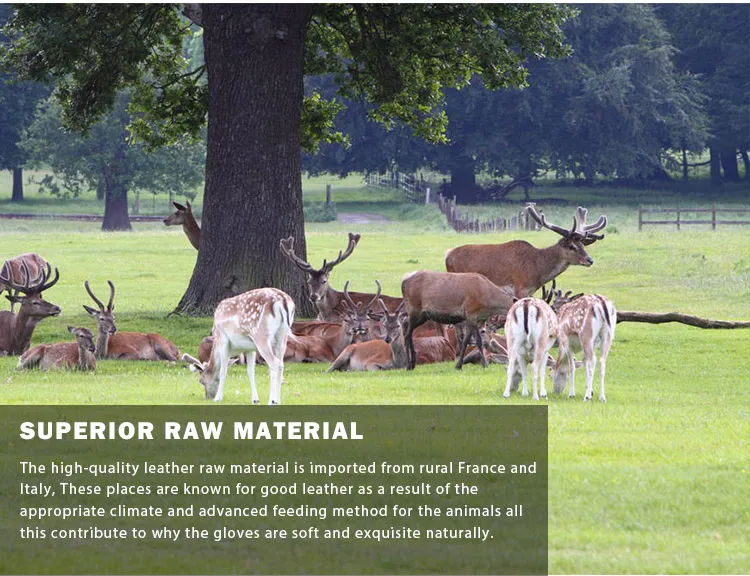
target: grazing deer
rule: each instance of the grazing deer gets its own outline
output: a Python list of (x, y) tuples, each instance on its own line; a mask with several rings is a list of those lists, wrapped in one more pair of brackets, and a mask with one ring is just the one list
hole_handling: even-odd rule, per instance
[[(48, 262), (42, 257), (35, 253), (25, 253), (10, 259), (6, 260), (5, 264), (10, 267), (11, 277), (16, 284), (23, 284), (24, 278), (22, 270), (22, 264), (25, 263), (31, 282), (34, 283), (38, 281), (40, 273), (46, 269)], [(9, 296), (12, 291), (12, 287), (0, 279), (0, 293), (7, 290)], [(14, 312), (14, 303), (11, 299), (11, 312)]]
[(17, 365), (17, 369), (28, 369), (37, 368), (44, 371), (55, 368), (74, 369), (85, 371), (92, 371), (96, 369), (96, 362), (95, 349), (92, 332), (86, 328), (79, 328), (68, 326), (68, 331), (76, 336), (76, 343), (69, 342), (50, 344), (40, 344), (30, 349), (21, 356)]
[(600, 386), (599, 401), (606, 402), (604, 383), (607, 357), (614, 339), (617, 314), (614, 304), (606, 297), (596, 294), (589, 294), (580, 297), (562, 306), (558, 313), (560, 349), (558, 358), (551, 372), (555, 392), (562, 392), (568, 379), (570, 380), (569, 397), (575, 397), (575, 374), (576, 364), (573, 348), (583, 349), (587, 383), (583, 401), (591, 400), (593, 395), (593, 382), (596, 358), (595, 349), (598, 343), (600, 350), (599, 368), (600, 376)]
[(193, 215), (191, 205), (188, 200), (185, 206), (174, 201), (173, 204), (177, 211), (163, 220), (164, 226), (174, 226), (181, 225), (185, 234), (192, 245), (197, 251), (199, 244), (201, 229)]
[(531, 296), (542, 286), (562, 273), (571, 265), (591, 266), (593, 261), (584, 248), (597, 240), (602, 239), (604, 235), (594, 234), (607, 226), (607, 217), (602, 215), (593, 225), (586, 225), (587, 210), (579, 206), (571, 230), (549, 223), (544, 216), (537, 211), (534, 203), (528, 203), (526, 208), (530, 216), (543, 227), (547, 228), (562, 236), (557, 243), (547, 248), (539, 249), (524, 241), (518, 240), (492, 245), (464, 245), (447, 251), (445, 257), (446, 269), (450, 272), (473, 272), (483, 274), (498, 286), (512, 286), (518, 299)]
[(94, 294), (90, 288), (88, 279), (83, 284), (91, 299), (97, 304), (99, 310), (83, 305), (86, 312), (97, 320), (97, 330), (96, 353), (98, 359), (107, 359), (158, 361), (162, 360), (175, 361), (179, 358), (179, 351), (176, 345), (159, 334), (154, 333), (118, 332), (115, 323), (113, 302), (115, 295), (115, 286), (111, 281), (107, 281), (110, 288), (110, 297), (106, 307)]
[[(508, 313), (505, 324), (506, 347), (508, 356), (507, 381), (503, 397), (509, 398), (517, 372), (520, 371), (523, 384), (522, 396), (528, 396), (527, 377), (527, 365), (530, 361), (532, 371), (532, 399), (538, 401), (540, 396), (546, 400), (547, 396), (545, 385), (546, 368), (549, 350), (558, 338), (558, 323), (554, 310), (542, 299), (525, 298), (515, 302)], [(536, 386), (539, 380), (540, 386), (539, 393)]]
[(5, 311), (0, 311), (0, 356), (9, 355), (13, 356), (23, 354), (29, 347), (32, 335), (37, 323), (43, 319), (49, 317), (57, 316), (62, 312), (59, 307), (42, 299), (41, 293), (55, 285), (59, 279), (59, 271), (55, 267), (55, 277), (50, 281), (51, 267), (48, 263), (32, 283), (32, 276), (25, 261), (20, 264), (22, 280), (18, 283), (14, 279), (11, 271), (11, 267), (6, 261), (0, 269), (0, 282), (13, 291), (7, 297), (13, 305), (17, 303), (21, 305), (17, 313)]
[[(409, 321), (405, 336), (405, 342), (409, 359), (407, 369), (413, 369), (416, 363), (416, 358), (413, 341), (414, 330), (426, 321), (431, 320), (445, 324), (455, 324), (466, 321), (466, 335), (460, 343), (457, 359), (456, 368), (461, 369), (466, 347), (473, 334), (481, 353), (482, 345), (478, 327), (492, 315), (505, 315), (513, 303), (513, 288), (508, 286), (498, 287), (481, 274), (465, 273), (435, 272), (423, 270), (404, 275), (402, 282), (402, 291), (406, 305)], [(482, 366), (486, 365), (482, 354)]]
[(198, 373), (200, 382), (205, 388), (206, 398), (218, 402), (223, 399), (223, 391), (231, 356), (243, 352), (247, 354), (247, 371), (251, 386), (253, 404), (260, 403), (255, 383), (255, 368), (256, 352), (262, 356), (269, 368), (270, 376), (270, 395), (269, 404), (280, 404), (280, 393), (284, 364), (284, 352), (294, 319), (295, 305), (291, 297), (277, 288), (260, 288), (223, 300), (216, 308), (212, 333), (214, 340), (211, 357), (205, 364), (186, 354), (182, 358), (191, 363), (190, 370)]
[[(280, 240), (281, 250), (295, 265), (307, 275), (307, 281), (310, 294), (310, 301), (314, 303), (318, 311), (318, 320), (333, 322), (339, 322), (346, 310), (344, 306), (345, 299), (344, 294), (333, 289), (329, 283), (329, 277), (332, 269), (350, 256), (361, 238), (359, 234), (349, 233), (349, 242), (345, 251), (339, 253), (337, 258), (330, 263), (324, 260), (321, 269), (315, 269), (307, 262), (296, 255), (294, 251), (294, 237)], [(364, 303), (372, 300), (373, 294), (353, 292), (349, 294), (349, 298), (357, 303)], [(400, 298), (383, 295), (381, 297), (390, 307), (394, 308), (401, 302)]]

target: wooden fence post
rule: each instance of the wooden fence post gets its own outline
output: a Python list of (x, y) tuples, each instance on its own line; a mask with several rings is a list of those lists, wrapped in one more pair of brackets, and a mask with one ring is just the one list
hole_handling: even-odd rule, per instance
[(677, 213), (676, 219), (677, 231), (680, 231), (680, 207), (679, 202), (677, 206), (677, 210), (676, 215)]
[(643, 219), (643, 208), (639, 206), (638, 213), (638, 231), (640, 232), (642, 231)]
[(330, 184), (326, 184), (326, 206), (330, 206), (332, 201), (331, 186)]
[(712, 207), (712, 230), (716, 231), (716, 203), (714, 200)]

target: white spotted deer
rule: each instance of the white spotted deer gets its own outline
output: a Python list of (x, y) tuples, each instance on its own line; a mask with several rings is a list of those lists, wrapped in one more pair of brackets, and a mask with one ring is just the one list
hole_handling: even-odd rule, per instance
[(69, 325), (67, 330), (76, 337), (76, 343), (70, 342), (47, 344), (40, 344), (30, 349), (21, 356), (17, 365), (17, 369), (28, 369), (37, 368), (43, 371), (59, 368), (66, 369), (75, 369), (83, 371), (92, 371), (96, 369), (96, 359), (93, 333), (86, 328), (77, 328)]
[(193, 247), (198, 251), (201, 230), (192, 212), (191, 204), (188, 200), (185, 205), (173, 202), (176, 209), (175, 213), (162, 220), (165, 226), (182, 226), (185, 234)]
[(231, 356), (244, 352), (247, 356), (247, 371), (251, 386), (253, 404), (260, 403), (255, 382), (256, 353), (260, 354), (268, 366), (270, 374), (270, 405), (280, 404), (280, 391), (283, 378), (284, 354), (294, 317), (295, 306), (291, 297), (277, 288), (259, 288), (224, 300), (216, 307), (212, 332), (213, 344), (209, 362), (202, 362), (185, 353), (182, 359), (190, 362), (190, 369), (199, 374), (200, 383), (204, 386), (206, 398), (218, 402), (223, 399), (223, 393)]
[(617, 313), (613, 302), (604, 296), (597, 294), (588, 294), (579, 297), (562, 306), (558, 313), (560, 348), (558, 358), (551, 372), (555, 392), (562, 392), (567, 381), (570, 380), (569, 397), (575, 397), (575, 375), (576, 363), (573, 349), (583, 349), (587, 383), (583, 401), (591, 400), (593, 396), (593, 382), (596, 360), (596, 346), (599, 346), (600, 356), (599, 361), (600, 383), (599, 401), (606, 402), (604, 383), (607, 359), (615, 334), (615, 328), (617, 321)]
[(91, 299), (97, 304), (98, 309), (83, 305), (86, 312), (97, 320), (96, 356), (100, 359), (106, 359), (158, 361), (164, 360), (175, 361), (179, 359), (179, 351), (176, 345), (158, 333), (119, 332), (115, 326), (114, 309), (115, 286), (111, 281), (107, 281), (110, 288), (110, 295), (107, 307), (94, 295), (86, 279), (84, 286)]

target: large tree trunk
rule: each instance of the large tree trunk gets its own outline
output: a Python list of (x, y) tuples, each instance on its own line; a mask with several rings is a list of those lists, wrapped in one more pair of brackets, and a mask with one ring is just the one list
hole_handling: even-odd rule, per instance
[(720, 155), (718, 150), (712, 147), (710, 150), (710, 178), (712, 186), (721, 186), (723, 182), (721, 174), (721, 170)]
[(132, 228), (128, 212), (127, 189), (124, 185), (112, 185), (107, 187), (105, 198), (105, 211), (101, 229), (104, 231), (116, 231), (131, 230)]
[(730, 182), (735, 182), (739, 181), (739, 173), (736, 153), (736, 149), (732, 148), (728, 148), (721, 151), (721, 163), (724, 173), (724, 180)]
[(16, 167), (12, 170), (13, 174), (12, 192), (11, 201), (14, 202), (23, 202), (23, 171), (21, 167)]
[(254, 288), (273, 285), (287, 292), (297, 304), (298, 315), (315, 315), (307, 295), (304, 275), (280, 250), (279, 241), (290, 236), (295, 237), (295, 252), (306, 259), (301, 183), (300, 142), (305, 37), (311, 5), (283, 4), (203, 4), (204, 50), (209, 84), (209, 100), (206, 175), (199, 253), (190, 283), (176, 310), (197, 315), (211, 315), (219, 301)]
[(744, 167), (744, 173), (745, 171), (744, 180), (750, 179), (750, 158), (748, 154), (747, 150), (741, 150), (741, 155)]
[(460, 156), (454, 159), (451, 169), (451, 193), (456, 196), (456, 200), (458, 204), (472, 204), (477, 202), (477, 190), (475, 168), (475, 163), (473, 158), (466, 156)]

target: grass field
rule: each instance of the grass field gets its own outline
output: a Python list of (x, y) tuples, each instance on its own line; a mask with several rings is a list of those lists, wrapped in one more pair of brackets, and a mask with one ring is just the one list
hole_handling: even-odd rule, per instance
[[(681, 325), (619, 324), (607, 371), (607, 403), (585, 403), (579, 398), (549, 397), (549, 557), (551, 573), (690, 573), (741, 574), (750, 572), (750, 508), (746, 505), (750, 482), (750, 330), (706, 331)], [(117, 285), (116, 311), (119, 330), (157, 331), (193, 354), (212, 321), (169, 316), (188, 282), (196, 254), (181, 231), (155, 224), (136, 224), (134, 233), (103, 234), (97, 224), (0, 220), (0, 258), (36, 250), (61, 269), (61, 281), (45, 295), (63, 308), (62, 316), (39, 323), (33, 342), (69, 340), (66, 325), (94, 326), (80, 305), (89, 303), (82, 282), (88, 278), (97, 292), (105, 295), (107, 278)], [(588, 249), (596, 263), (591, 269), (571, 268), (560, 277), (562, 288), (608, 294), (620, 310), (674, 311), (728, 320), (750, 320), (750, 229), (733, 227), (680, 232), (659, 228), (637, 233), (634, 203), (605, 204), (603, 199), (590, 207), (593, 218), (603, 211), (611, 217), (606, 238)], [(487, 243), (523, 238), (540, 247), (557, 239), (551, 231), (464, 236), (448, 231), (435, 207), (403, 207), (395, 195), (383, 192), (376, 203), (353, 182), (333, 185), (338, 211), (377, 212), (398, 220), (376, 225), (313, 224), (307, 227), (309, 259), (315, 265), (344, 247), (348, 230), (363, 233), (354, 256), (335, 269), (331, 284), (339, 288), (349, 279), (353, 290), (370, 290), (379, 279), (386, 293), (398, 294), (402, 274), (421, 268), (442, 270), (444, 250), (465, 243)], [(284, 404), (465, 404), (496, 405), (528, 403), (518, 396), (502, 400), (503, 369), (468, 366), (460, 373), (445, 364), (421, 367), (414, 371), (373, 374), (325, 373), (322, 365), (287, 365), (282, 395)], [(0, 404), (205, 404), (202, 389), (185, 366), (101, 361), (96, 374), (16, 372), (14, 358), (0, 358)], [(225, 392), (225, 404), (249, 404), (250, 392), (243, 368), (232, 368)], [(325, 181), (306, 182), (307, 198), (323, 196)], [(258, 375), (262, 402), (268, 399), (268, 373), (262, 366)], [(573, 207), (550, 209), (553, 221), (567, 222)], [(0, 197), (0, 213), (7, 206)]]

